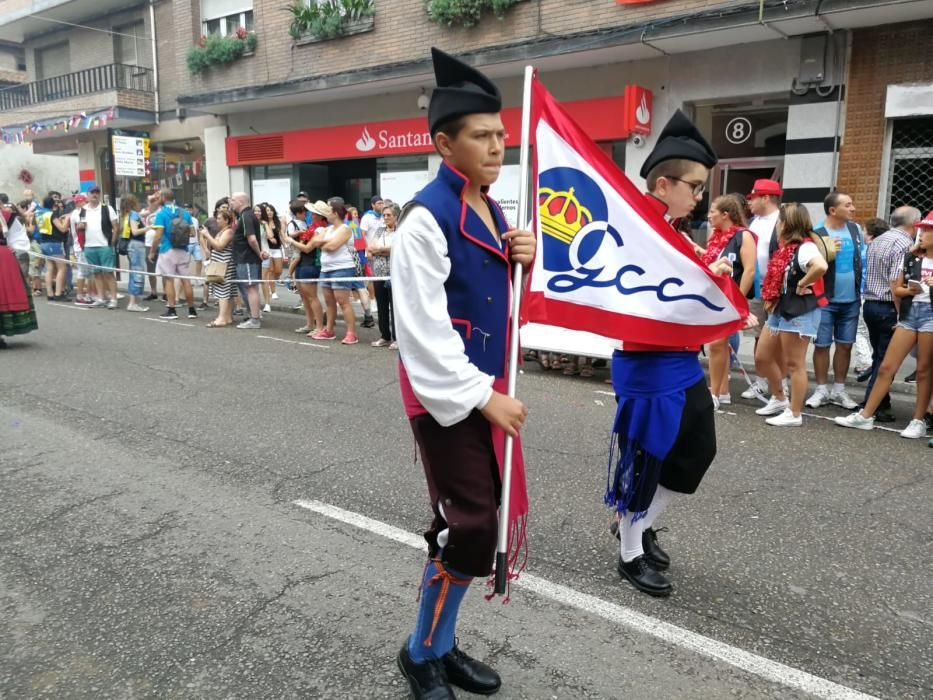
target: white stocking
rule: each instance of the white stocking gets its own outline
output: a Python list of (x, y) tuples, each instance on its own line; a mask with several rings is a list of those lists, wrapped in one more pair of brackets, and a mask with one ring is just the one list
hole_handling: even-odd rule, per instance
[(667, 507), (675, 495), (675, 492), (664, 487), (659, 484), (653, 499), (643, 520), (644, 525), (644, 529), (652, 528), (655, 520)]
[(631, 513), (624, 513), (619, 523), (620, 529), (620, 538), (621, 544), (620, 551), (623, 562), (630, 562), (644, 554), (642, 540), (642, 536), (644, 525), (644, 519), (640, 519), (633, 524)]

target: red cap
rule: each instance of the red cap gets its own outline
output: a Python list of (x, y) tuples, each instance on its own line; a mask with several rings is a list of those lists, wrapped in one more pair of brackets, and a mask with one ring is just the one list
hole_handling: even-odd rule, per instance
[(918, 228), (933, 228), (933, 209), (915, 226)]
[(749, 199), (755, 197), (764, 195), (779, 196), (783, 195), (783, 191), (780, 185), (777, 181), (768, 179), (757, 179), (754, 184), (752, 191), (748, 196)]

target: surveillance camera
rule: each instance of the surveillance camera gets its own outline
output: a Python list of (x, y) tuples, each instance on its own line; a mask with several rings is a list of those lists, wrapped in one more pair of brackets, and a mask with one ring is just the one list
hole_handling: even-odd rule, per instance
[(645, 144), (645, 139), (642, 135), (636, 134), (631, 137), (631, 141), (633, 146), (637, 148), (642, 148)]

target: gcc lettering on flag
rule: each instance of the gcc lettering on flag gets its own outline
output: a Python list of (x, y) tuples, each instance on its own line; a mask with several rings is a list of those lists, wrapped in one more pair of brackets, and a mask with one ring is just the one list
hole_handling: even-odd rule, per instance
[(671, 347), (694, 346), (726, 336), (742, 328), (748, 312), (747, 303), (730, 277), (715, 275), (701, 263), (688, 242), (665, 221), (656, 204), (648, 201), (590, 138), (570, 118), (536, 79), (532, 94), (532, 141), (534, 145), (535, 223), (538, 246), (523, 309), (523, 322), (537, 322), (594, 333), (634, 343)]

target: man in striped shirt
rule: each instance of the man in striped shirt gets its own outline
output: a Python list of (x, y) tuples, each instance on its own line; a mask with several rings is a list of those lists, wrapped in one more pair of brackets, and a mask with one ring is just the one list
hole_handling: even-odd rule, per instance
[[(921, 212), (914, 207), (903, 206), (896, 209), (891, 216), (891, 230), (873, 240), (868, 248), (863, 310), (863, 317), (869, 333), (869, 337), (873, 350), (873, 360), (871, 376), (867, 386), (863, 404), (871, 393), (878, 371), (897, 323), (899, 300), (893, 293), (906, 253), (913, 243), (916, 232), (916, 225), (921, 219)], [(890, 422), (894, 420), (891, 408), (890, 394), (883, 399), (876, 413), (876, 421), (881, 422)]]

